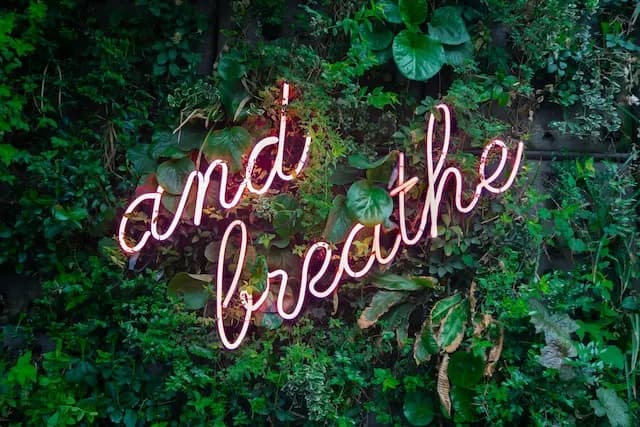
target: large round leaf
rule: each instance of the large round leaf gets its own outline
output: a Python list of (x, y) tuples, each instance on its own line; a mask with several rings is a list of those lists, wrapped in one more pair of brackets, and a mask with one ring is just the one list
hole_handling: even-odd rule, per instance
[(422, 81), (429, 79), (439, 71), (445, 62), (445, 54), (441, 43), (425, 35), (416, 33), (410, 30), (402, 30), (395, 38), (393, 42), (393, 56), (397, 66), (401, 73), (408, 79)]
[(462, 65), (468, 59), (473, 57), (474, 50), (473, 46), (471, 42), (466, 42), (459, 45), (444, 45), (445, 55), (447, 63), (451, 65)]
[(451, 6), (445, 6), (435, 10), (428, 26), (430, 36), (444, 44), (457, 45), (470, 41), (470, 37), (460, 13), (459, 9)]
[(359, 29), (360, 36), (368, 45), (373, 50), (383, 50), (389, 46), (393, 38), (393, 33), (383, 25), (378, 23), (374, 23), (367, 21), (360, 24)]
[(407, 26), (417, 26), (424, 22), (426, 18), (427, 14), (427, 0), (399, 0), (399, 12), (402, 19)]
[(167, 192), (174, 195), (181, 194), (185, 186), (188, 175), (195, 170), (195, 166), (190, 158), (182, 158), (165, 161), (159, 165), (156, 172), (158, 182), (164, 189)]
[(452, 385), (466, 388), (470, 388), (477, 384), (481, 380), (484, 370), (484, 361), (472, 353), (461, 351), (457, 351), (451, 355), (448, 367), (448, 376)]
[(232, 171), (239, 171), (242, 167), (241, 159), (243, 154), (251, 145), (251, 137), (247, 130), (241, 127), (237, 127), (228, 128), (212, 132), (208, 137), (205, 142), (203, 150), (206, 159), (211, 162), (217, 159), (227, 160), (230, 163)]
[(137, 175), (141, 176), (147, 173), (154, 172), (156, 167), (157, 162), (151, 157), (150, 148), (149, 144), (137, 144), (127, 150), (126, 156), (130, 163), (134, 171)]
[(377, 3), (382, 7), (384, 17), (389, 23), (399, 24), (403, 22), (401, 17), (397, 0), (381, 0)]
[(371, 226), (383, 223), (391, 214), (393, 210), (393, 202), (387, 191), (379, 187), (373, 186), (366, 180), (362, 180), (353, 184), (347, 192), (346, 206), (352, 217), (365, 226)]
[(415, 391), (406, 394), (404, 399), (403, 412), (409, 423), (414, 426), (427, 426), (433, 421), (434, 415), (434, 407), (432, 398), (422, 391)]
[(207, 293), (205, 286), (212, 281), (213, 277), (212, 275), (200, 275), (190, 274), (183, 272), (179, 272), (169, 282), (167, 291), (169, 295), (181, 297), (183, 300), (187, 309), (195, 310), (203, 307), (207, 301)]
[(176, 159), (186, 157), (187, 155), (184, 151), (180, 149), (178, 142), (177, 134), (174, 134), (169, 131), (156, 131), (152, 136), (152, 144), (150, 150), (150, 154), (154, 159), (165, 158), (171, 158)]

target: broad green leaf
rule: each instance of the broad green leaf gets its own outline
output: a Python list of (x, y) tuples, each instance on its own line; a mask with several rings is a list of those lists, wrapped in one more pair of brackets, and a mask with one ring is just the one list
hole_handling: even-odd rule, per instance
[(348, 190), (346, 200), (346, 206), (351, 216), (365, 226), (372, 226), (383, 223), (391, 214), (393, 210), (393, 202), (387, 191), (382, 188), (374, 186), (364, 179), (353, 184)]
[(358, 326), (362, 329), (368, 328), (376, 323), (376, 321), (392, 307), (402, 302), (407, 298), (407, 294), (403, 292), (385, 291), (379, 291), (374, 295), (370, 304), (365, 309), (358, 320)]
[(340, 165), (332, 172), (330, 179), (331, 184), (336, 185), (344, 185), (351, 184), (363, 176), (359, 170), (346, 165)]
[(200, 148), (204, 141), (206, 136), (206, 131), (188, 126), (184, 126), (180, 131), (175, 134), (177, 140), (178, 148), (182, 150), (187, 152), (198, 149)]
[(528, 300), (528, 306), (532, 309), (531, 316), (531, 322), (535, 327), (537, 333), (543, 332), (547, 343), (554, 340), (559, 340), (571, 343), (570, 335), (579, 329), (578, 324), (565, 313), (549, 313), (545, 306), (535, 299)]
[(418, 280), (412, 278), (389, 273), (381, 274), (372, 277), (371, 281), (377, 288), (389, 290), (408, 291), (422, 290), (425, 289), (425, 284), (432, 283), (427, 279), (431, 279), (437, 282), (437, 280), (433, 278), (418, 278)]
[(468, 305), (465, 300), (450, 309), (447, 315), (440, 323), (437, 340), (439, 346), (449, 352), (455, 351), (461, 342), (464, 335), (465, 327), (468, 315)]
[(461, 294), (454, 294), (454, 295), (444, 298), (435, 303), (431, 311), (430, 317), (432, 324), (439, 324), (442, 319), (446, 316), (451, 308), (457, 304), (462, 300)]
[(342, 242), (346, 237), (354, 222), (346, 206), (346, 197), (343, 195), (338, 195), (334, 198), (332, 207), (327, 219), (327, 222), (323, 232), (323, 236), (328, 242), (336, 244)]
[(367, 21), (359, 25), (359, 32), (360, 36), (365, 43), (373, 50), (381, 51), (385, 49), (390, 45), (393, 38), (393, 33), (382, 24), (380, 23)]
[(467, 423), (473, 421), (477, 418), (474, 406), (473, 399), (475, 392), (471, 390), (457, 386), (451, 386), (450, 394), (453, 410), (453, 418), (456, 423)]
[(251, 147), (251, 137), (247, 130), (241, 127), (235, 127), (218, 130), (213, 132), (207, 137), (204, 145), (203, 152), (207, 161), (211, 162), (218, 159), (229, 161), (231, 170), (236, 172), (242, 169), (242, 154)]
[(20, 151), (10, 144), (0, 144), (0, 161), (7, 166), (11, 164), (14, 158), (18, 155), (19, 152)]
[(15, 365), (9, 370), (7, 379), (11, 382), (17, 382), (20, 386), (24, 386), (28, 382), (34, 382), (37, 375), (37, 371), (31, 361), (32, 354), (31, 351), (26, 351), (23, 355), (19, 357)]
[(434, 404), (432, 398), (422, 390), (415, 390), (417, 391), (407, 393), (404, 398), (403, 411), (404, 415), (409, 423), (414, 426), (427, 426), (434, 420)]
[(395, 331), (398, 347), (403, 348), (408, 338), (409, 317), (416, 307), (413, 303), (403, 303), (396, 306), (383, 316), (383, 322), (385, 330), (390, 330)]
[(223, 54), (220, 58), (217, 67), (217, 72), (220, 78), (228, 81), (241, 79), (246, 73), (247, 68), (244, 60), (237, 51), (232, 51)]
[(398, 5), (400, 15), (402, 19), (407, 26), (417, 26), (421, 24), (426, 20), (427, 14), (427, 0), (399, 0)]
[(414, 343), (413, 354), (415, 362), (419, 365), (421, 363), (426, 362), (430, 359), (432, 355), (438, 354), (439, 348), (432, 331), (432, 326), (428, 318), (423, 324), (421, 330), (417, 335)]
[(139, 176), (155, 171), (157, 164), (156, 160), (151, 155), (150, 144), (137, 144), (127, 150), (126, 156), (128, 161), (130, 162), (134, 172)]
[(474, 53), (474, 49), (471, 42), (466, 42), (459, 45), (443, 45), (446, 59), (446, 63), (452, 65), (462, 65), (467, 60), (472, 58)]
[(218, 88), (220, 95), (220, 99), (224, 107), (228, 117), (232, 118), (234, 121), (245, 115), (241, 113), (240, 115), (237, 114), (240, 107), (248, 96), (248, 94), (245, 89), (240, 80), (223, 80), (218, 83)]
[(163, 162), (158, 167), (156, 172), (158, 183), (163, 187), (165, 191), (171, 194), (177, 195), (182, 193), (188, 176), (191, 172), (195, 170), (195, 166), (190, 158), (184, 158), (180, 159), (174, 159)]
[(458, 8), (450, 6), (445, 6), (435, 10), (428, 25), (429, 31), (429, 35), (434, 39), (449, 45), (458, 45), (470, 41), (470, 37), (467, 30)]
[(348, 161), (349, 165), (355, 168), (363, 170), (372, 169), (377, 167), (383, 164), (389, 159), (390, 155), (388, 154), (384, 156), (379, 159), (372, 161), (368, 159), (365, 155), (357, 153), (358, 154), (353, 154), (348, 157)]
[(484, 361), (470, 352), (458, 351), (451, 355), (448, 367), (448, 376), (452, 385), (467, 388), (471, 388), (478, 383), (479, 383), (482, 378), (484, 370)]
[(394, 38), (393, 45), (393, 56), (397, 66), (401, 73), (408, 79), (420, 81), (425, 81), (432, 77), (439, 72), (446, 60), (444, 50), (441, 43), (428, 36), (416, 33), (410, 30), (403, 30)]
[(624, 355), (618, 346), (608, 346), (604, 350), (600, 352), (599, 356), (601, 360), (607, 364), (619, 369), (624, 369)]
[(403, 21), (400, 12), (397, 0), (381, 0), (377, 3), (382, 7), (384, 17), (388, 22), (396, 24), (401, 24)]
[(281, 316), (276, 313), (266, 312), (268, 313), (261, 313), (260, 320), (257, 326), (263, 327), (270, 330), (275, 330), (282, 326), (283, 320)]
[(391, 45), (386, 48), (382, 50), (378, 50), (372, 51), (376, 59), (378, 65), (382, 65), (387, 63), (391, 59), (393, 55), (392, 53), (392, 49)]
[(178, 272), (171, 280), (168, 285), (167, 291), (169, 295), (180, 297), (183, 299), (186, 308), (192, 310), (200, 309), (206, 304), (208, 296), (205, 286), (213, 280), (213, 275), (202, 275), (190, 274), (183, 272)]
[(177, 135), (176, 135), (169, 131), (156, 131), (152, 136), (152, 143), (150, 151), (151, 156), (155, 159), (164, 158), (180, 159), (185, 157), (188, 155), (179, 148), (178, 143)]
[(601, 416), (606, 415), (612, 427), (632, 427), (632, 417), (630, 413), (629, 408), (625, 401), (618, 396), (614, 390), (602, 388), (599, 388), (596, 392), (598, 400), (592, 400), (591, 405), (594, 409), (597, 416)]

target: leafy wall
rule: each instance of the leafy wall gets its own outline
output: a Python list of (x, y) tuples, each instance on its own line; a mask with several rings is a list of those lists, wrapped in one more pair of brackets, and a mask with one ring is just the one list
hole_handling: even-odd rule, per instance
[[(129, 2), (11, 2), (0, 7), (0, 167), (0, 233), (2, 353), (0, 357), (0, 422), (10, 425), (453, 425), (637, 425), (638, 419), (637, 377), (640, 351), (640, 303), (638, 297), (638, 172), (635, 152), (638, 136), (638, 5), (631, 1), (340, 1), (138, 1)], [(442, 101), (452, 108), (452, 140), (446, 164), (464, 172), (463, 199), (471, 198), (483, 145), (500, 137), (514, 154), (517, 141), (524, 141), (526, 160), (513, 187), (501, 196), (484, 195), (471, 215), (456, 211), (451, 185), (438, 215), (438, 236), (402, 248), (393, 263), (359, 279), (346, 280), (325, 300), (307, 296), (301, 316), (285, 322), (276, 314), (277, 287), (254, 315), (243, 346), (231, 352), (221, 347), (216, 321), (236, 335), (244, 314), (238, 301), (218, 320), (215, 298), (221, 298), (211, 275), (219, 266), (233, 273), (238, 242), (232, 240), (227, 259), (219, 260), (222, 233), (231, 221), (240, 218), (250, 226), (248, 254), (239, 286), (255, 299), (264, 294), (267, 270), (283, 268), (296, 279), (307, 247), (321, 239), (340, 249), (355, 222), (366, 224), (347, 256), (355, 269), (366, 264), (378, 225), (387, 248), (401, 221), (398, 204), (387, 195), (387, 185), (403, 152), (409, 175), (424, 176), (426, 123)], [(260, 196), (249, 194), (233, 209), (221, 209), (215, 198), (207, 198), (201, 225), (193, 224), (195, 197), (190, 196), (174, 234), (163, 242), (151, 241), (142, 252), (128, 256), (117, 246), (117, 225), (132, 197), (164, 187), (158, 225), (164, 229), (174, 219), (187, 175), (223, 158), (230, 166), (229, 192), (240, 185), (251, 148), (263, 138), (279, 135), (283, 82), (291, 85), (284, 164), (290, 173), (308, 134), (312, 142), (304, 171), (292, 181), (275, 180), (271, 192)], [(150, 210), (130, 215), (129, 235), (135, 243), (150, 226)], [(416, 218), (427, 190), (425, 180), (407, 195), (407, 218)], [(274, 153), (265, 151), (256, 161), (256, 180), (266, 179)], [(285, 306), (298, 296), (295, 285), (284, 294)]]

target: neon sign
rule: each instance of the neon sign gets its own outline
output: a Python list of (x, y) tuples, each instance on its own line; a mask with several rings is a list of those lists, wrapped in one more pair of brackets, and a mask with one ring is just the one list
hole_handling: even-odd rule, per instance
[[(356, 235), (366, 227), (357, 222), (347, 235), (344, 245), (335, 255), (330, 243), (323, 241), (315, 242), (307, 250), (303, 258), (297, 299), (289, 312), (285, 306), (286, 290), (290, 286), (288, 273), (280, 268), (269, 272), (265, 289), (258, 298), (244, 290), (239, 292), (240, 303), (244, 310), (244, 319), (235, 339), (229, 339), (223, 323), (223, 315), (237, 291), (247, 252), (248, 232), (244, 221), (237, 219), (231, 222), (222, 235), (216, 273), (216, 325), (223, 345), (231, 350), (240, 346), (248, 331), (251, 317), (268, 299), (271, 284), (280, 282), (276, 303), (277, 313), (284, 319), (295, 319), (302, 310), (307, 293), (317, 298), (325, 298), (334, 292), (344, 277), (357, 278), (365, 276), (375, 264), (385, 265), (392, 262), (402, 244), (409, 246), (416, 245), (426, 233), (432, 238), (437, 237), (439, 207), (448, 181), (454, 180), (454, 205), (459, 212), (468, 213), (476, 206), (483, 191), (495, 194), (503, 193), (513, 184), (523, 156), (523, 142), (518, 143), (509, 176), (500, 185), (509, 157), (509, 151), (504, 141), (494, 140), (484, 147), (478, 169), (478, 180), (471, 200), (465, 203), (462, 196), (463, 176), (457, 167), (444, 167), (449, 148), (451, 128), (450, 112), (446, 104), (437, 105), (444, 118), (444, 134), (439, 155), (435, 158), (433, 144), (436, 119), (433, 114), (429, 116), (426, 141), (426, 193), (416, 232), (410, 236), (406, 214), (406, 193), (421, 181), (418, 177), (406, 178), (404, 153), (399, 153), (396, 166), (397, 176), (390, 185), (389, 196), (398, 198), (399, 226), (391, 248), (382, 248), (381, 224), (374, 226), (370, 254), (363, 267), (354, 270), (349, 261), (349, 254)], [(227, 163), (222, 160), (212, 160), (204, 174), (194, 170), (188, 177), (173, 218), (165, 231), (159, 230), (158, 221), (163, 189), (160, 185), (155, 192), (142, 194), (130, 203), (122, 217), (118, 233), (119, 246), (128, 254), (134, 254), (142, 250), (151, 238), (160, 241), (168, 239), (178, 227), (194, 184), (196, 191), (195, 209), (192, 223), (200, 225), (207, 192), (213, 173), (218, 169), (220, 178), (218, 199), (221, 207), (227, 211), (238, 205), (245, 191), (259, 196), (268, 192), (276, 177), (283, 181), (290, 181), (303, 172), (312, 138), (306, 137), (302, 153), (291, 174), (285, 173), (283, 169), (286, 127), (286, 111), (289, 95), (289, 85), (284, 83), (278, 136), (267, 137), (258, 142), (249, 154), (243, 180), (232, 195), (227, 194), (229, 175)], [(134, 246), (129, 245), (126, 233), (129, 216), (145, 202), (152, 202), (150, 229), (145, 231)], [(265, 149), (277, 149), (271, 170), (260, 186), (251, 180), (256, 161)], [(228, 282), (225, 272), (225, 254), (233, 232), (239, 233), (240, 245), (235, 271), (225, 292), (223, 285)], [(488, 156), (494, 149), (500, 152), (500, 160), (494, 171), (487, 177), (486, 166)], [(339, 259), (329, 285), (323, 289), (318, 286), (329, 270), (336, 254)], [(311, 262), (318, 254), (321, 258), (321, 267), (312, 273)]]

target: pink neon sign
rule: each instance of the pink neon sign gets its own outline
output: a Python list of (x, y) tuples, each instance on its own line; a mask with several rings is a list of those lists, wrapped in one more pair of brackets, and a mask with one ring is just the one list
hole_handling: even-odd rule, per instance
[[(227, 349), (235, 349), (240, 345), (247, 333), (252, 315), (267, 301), (272, 283), (280, 283), (276, 304), (277, 313), (284, 319), (295, 319), (302, 311), (307, 292), (317, 298), (325, 298), (336, 290), (343, 277), (358, 278), (365, 276), (375, 264), (385, 265), (392, 262), (402, 244), (411, 246), (417, 244), (426, 232), (433, 238), (437, 236), (439, 206), (448, 180), (453, 180), (455, 188), (454, 201), (456, 209), (463, 214), (475, 208), (483, 191), (496, 194), (504, 192), (513, 184), (523, 156), (523, 142), (518, 144), (508, 178), (500, 184), (495, 182), (501, 179), (509, 158), (508, 148), (503, 141), (495, 140), (485, 146), (481, 156), (478, 171), (478, 179), (472, 199), (465, 203), (462, 197), (463, 178), (459, 168), (444, 166), (450, 143), (451, 119), (448, 107), (443, 104), (437, 106), (444, 116), (444, 134), (439, 156), (435, 159), (433, 144), (436, 120), (433, 114), (429, 116), (426, 143), (427, 188), (417, 230), (413, 236), (409, 235), (405, 194), (421, 180), (417, 176), (406, 179), (404, 153), (399, 153), (396, 166), (397, 176), (390, 185), (389, 195), (397, 198), (399, 214), (399, 227), (392, 246), (383, 253), (381, 224), (374, 226), (371, 252), (363, 267), (354, 271), (348, 259), (356, 235), (366, 227), (359, 222), (351, 229), (341, 250), (337, 251), (339, 262), (331, 272), (333, 276), (329, 285), (321, 290), (318, 285), (330, 268), (335, 253), (329, 243), (322, 241), (311, 244), (304, 256), (297, 300), (289, 312), (285, 306), (285, 298), (289, 280), (288, 273), (280, 268), (269, 272), (265, 289), (254, 302), (254, 296), (243, 290), (238, 295), (244, 311), (244, 320), (234, 340), (230, 340), (223, 324), (224, 310), (228, 308), (236, 292), (246, 257), (248, 234), (246, 223), (239, 219), (232, 221), (223, 233), (218, 258), (216, 277), (216, 324), (221, 341)], [(233, 195), (226, 195), (229, 176), (227, 163), (222, 160), (213, 160), (203, 175), (200, 171), (193, 171), (188, 177), (174, 216), (166, 230), (159, 230), (158, 221), (163, 188), (159, 185), (155, 192), (142, 194), (130, 203), (121, 219), (118, 234), (119, 245), (128, 255), (141, 251), (151, 238), (160, 241), (168, 239), (177, 228), (193, 186), (196, 185), (196, 200), (193, 221), (196, 226), (200, 225), (207, 191), (214, 171), (219, 170), (220, 181), (218, 198), (221, 208), (228, 210), (237, 206), (246, 191), (260, 196), (269, 190), (276, 176), (283, 181), (290, 181), (300, 174), (305, 166), (311, 139), (306, 137), (303, 150), (292, 174), (283, 172), (286, 125), (286, 114), (283, 108), (288, 104), (289, 85), (284, 83), (279, 135), (265, 138), (258, 142), (249, 155), (243, 179)], [(132, 246), (127, 243), (126, 232), (129, 215), (146, 202), (152, 202), (152, 212), (149, 230), (145, 231), (136, 244)], [(276, 151), (273, 166), (260, 187), (252, 181), (252, 173), (257, 159), (266, 150), (274, 147)], [(234, 232), (239, 233), (240, 245), (235, 271), (225, 292), (223, 286), (227, 281), (225, 273), (225, 255), (230, 238)], [(500, 160), (497, 167), (490, 176), (486, 177), (486, 161), (492, 150), (500, 150)], [(311, 263), (317, 253), (323, 258), (319, 269), (312, 272)]]

